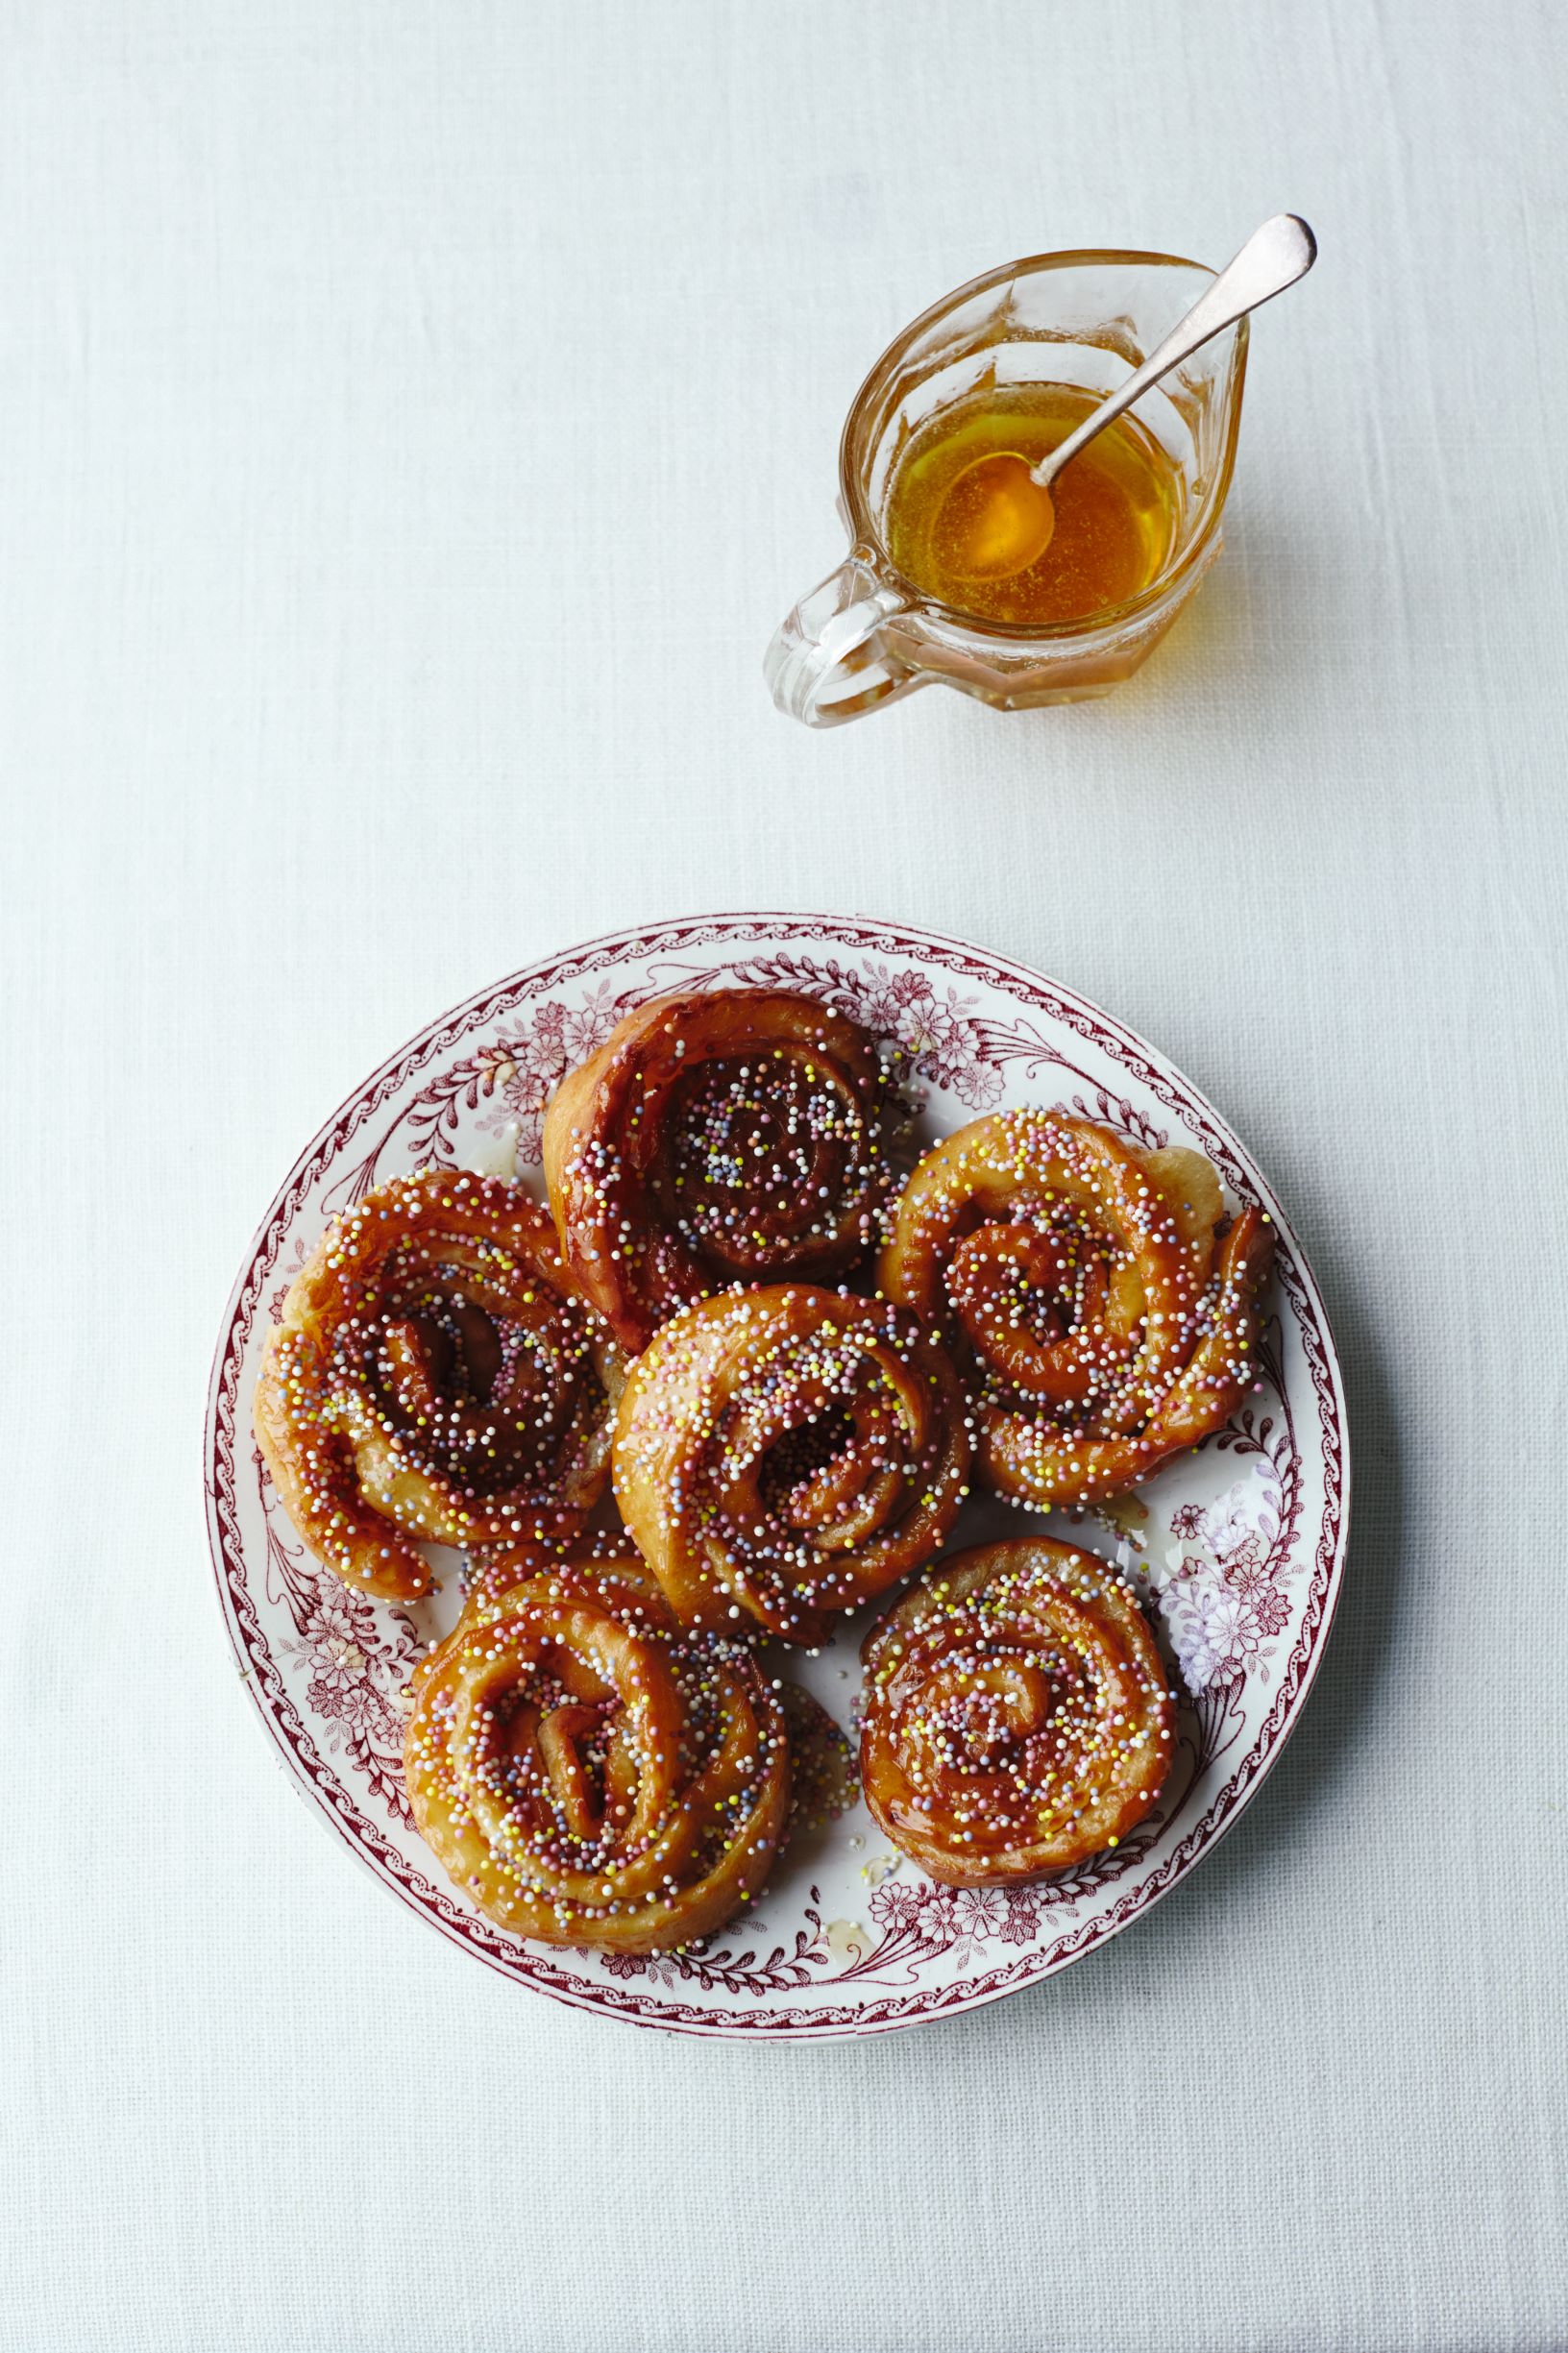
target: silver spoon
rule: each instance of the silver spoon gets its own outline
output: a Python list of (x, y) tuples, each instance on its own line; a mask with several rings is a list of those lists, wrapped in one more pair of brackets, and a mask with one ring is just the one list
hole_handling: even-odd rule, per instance
[(947, 516), (949, 547), (963, 542), (964, 509), (979, 524), (964, 562), (949, 554), (950, 568), (968, 577), (991, 579), (1010, 577), (1038, 560), (1055, 532), (1055, 515), (1049, 488), (1057, 476), (1088, 444), (1164, 375), (1218, 332), (1297, 282), (1313, 264), (1317, 248), (1311, 227), (1298, 216), (1281, 213), (1262, 224), (1142, 365), (1056, 448), (1033, 466), (1017, 452), (991, 452), (967, 465), (948, 487), (941, 511)]

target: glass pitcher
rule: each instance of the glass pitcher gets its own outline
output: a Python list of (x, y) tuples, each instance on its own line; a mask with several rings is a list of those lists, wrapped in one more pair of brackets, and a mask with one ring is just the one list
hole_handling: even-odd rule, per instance
[(1177, 485), (1177, 517), (1165, 561), (1155, 578), (1128, 601), (1069, 622), (1013, 624), (979, 618), (924, 593), (892, 565), (883, 531), (888, 493), (900, 456), (915, 433), (941, 410), (990, 384), (1067, 383), (1101, 398), (1126, 380), (1216, 273), (1180, 257), (1138, 252), (1074, 251), (1033, 257), (998, 268), (950, 293), (904, 331), (875, 363), (850, 408), (841, 443), (839, 509), (852, 544), (843, 564), (796, 606), (773, 637), (764, 668), (777, 708), (814, 727), (838, 724), (935, 680), (1005, 710), (1101, 697), (1138, 669), (1190, 597), (1221, 548), (1220, 520), (1234, 467), (1248, 345), (1246, 319), (1214, 337), (1138, 401), (1133, 413), (1168, 457)]

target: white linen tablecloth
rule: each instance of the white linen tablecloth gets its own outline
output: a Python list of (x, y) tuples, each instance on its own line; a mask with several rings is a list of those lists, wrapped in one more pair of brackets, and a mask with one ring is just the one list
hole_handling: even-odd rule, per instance
[[(9, 1468), (0, 2344), (9, 2353), (631, 2353), (1476, 2352), (1568, 2345), (1564, 2030), (1564, 575), (1568, 49), (1553, 6), (1430, 0), (1039, 9), (1011, 0), (774, 8), (602, 0), (11, 0), (0, 76), (0, 727), (7, 817), (3, 1096), (10, 1262), (0, 1420)], [(961, 934), (1046, 968), (1157, 1040), (1231, 1117), (1282, 1191), (1329, 1299), (1354, 1412), (1356, 1519), (1339, 1623), (1303, 1729), (1235, 1833), (1169, 1900), (1096, 1956), (1038, 1991), (951, 2023), (865, 2044), (760, 2049), (673, 2041), (564, 2011), (497, 1980), (385, 1900), (290, 1797), (238, 1691), (209, 1588), (197, 1445), (209, 1346), (251, 1225), (301, 1142), (366, 1070), (436, 1009), (557, 944), (646, 917), (747, 905), (866, 910)], [(1282, 205), (1317, 226), (1317, 273), (1258, 322), (1228, 554), (1171, 641), (1113, 701), (1005, 720), (941, 690), (821, 739), (773, 716), (758, 665), (777, 616), (841, 551), (831, 500), (841, 414), (883, 341), (945, 287), (1019, 251), (1106, 242), (1223, 257)]]

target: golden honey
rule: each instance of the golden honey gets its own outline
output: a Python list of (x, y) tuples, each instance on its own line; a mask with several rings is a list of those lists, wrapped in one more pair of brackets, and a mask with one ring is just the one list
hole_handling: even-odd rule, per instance
[[(884, 513), (887, 549), (894, 566), (924, 594), (981, 619), (1022, 625), (1076, 622), (1123, 603), (1148, 586), (1162, 572), (1172, 551), (1183, 495), (1175, 465), (1134, 416), (1123, 416), (1103, 430), (1050, 485), (1056, 528), (1042, 552), (1023, 569), (1000, 577), (975, 576), (971, 552), (988, 523), (957, 479), (979, 459), (994, 452), (1013, 452), (1033, 465), (1060, 444), (1098, 404), (1096, 397), (1077, 387), (1050, 382), (981, 389), (949, 405), (918, 429), (902, 453), (888, 491)], [(1008, 518), (997, 517), (997, 530), (1005, 535)]]

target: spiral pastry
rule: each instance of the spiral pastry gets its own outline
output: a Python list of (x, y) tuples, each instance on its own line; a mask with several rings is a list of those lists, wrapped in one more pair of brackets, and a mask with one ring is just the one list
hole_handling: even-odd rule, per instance
[(978, 1458), (987, 1479), (1003, 1493), (1035, 1507), (1089, 1504), (1121, 1492), (1224, 1425), (1253, 1378), (1262, 1292), (1272, 1265), (1273, 1229), (1257, 1209), (1245, 1208), (1219, 1238), (1226, 1215), (1217, 1175), (1205, 1158), (1189, 1150), (1135, 1151), (1107, 1127), (1049, 1111), (996, 1114), (956, 1132), (920, 1160), (904, 1191), (879, 1271), (884, 1292), (939, 1324), (982, 1383)]
[(551, 1201), (568, 1262), (580, 1286), (628, 1351), (638, 1352), (675, 1310), (730, 1284), (841, 1271), (867, 1251), (886, 1181), (880, 1136), (882, 1079), (874, 1043), (852, 1020), (811, 997), (749, 989), (665, 995), (626, 1016), (599, 1052), (564, 1078), (551, 1101), (544, 1127), (543, 1157)]
[(552, 1561), (505, 1590), (473, 1592), (455, 1631), (417, 1669), (404, 1752), (407, 1786), (416, 1825), (446, 1871), (501, 1925), (549, 1943), (647, 1953), (684, 1945), (722, 1925), (763, 1884), (784, 1831), (791, 1799), (788, 1747), (780, 1707), (750, 1656), (730, 1643), (682, 1632), (640, 1561), (589, 1556)]
[(622, 1516), (683, 1622), (729, 1631), (748, 1622), (796, 1644), (821, 1642), (835, 1615), (862, 1605), (929, 1559), (950, 1530), (965, 1494), (970, 1453), (962, 1390), (945, 1350), (913, 1314), (888, 1303), (792, 1284), (725, 1294), (695, 1304), (663, 1328), (630, 1371), (618, 1418), (613, 1477)]
[(624, 1372), (620, 1352), (569, 1280), (549, 1215), (516, 1187), (460, 1172), (430, 1169), (383, 1184), (331, 1227), (290, 1289), (264, 1356), (255, 1405), (255, 1433), (282, 1502), (312, 1553), (357, 1590), (404, 1602), (431, 1589), (430, 1569), (415, 1541), (483, 1546), (571, 1535), (607, 1484), (611, 1421)]
[(1006, 1884), (1063, 1870), (1117, 1842), (1153, 1807), (1171, 1763), (1175, 1711), (1153, 1638), (1128, 1589), (1095, 1557), (1043, 1538), (1029, 1538), (957, 1554), (919, 1582), (874, 1629), (862, 1649), (867, 1677), (859, 1758), (867, 1804), (887, 1835), (934, 1877), (951, 1884)]

